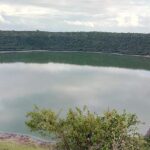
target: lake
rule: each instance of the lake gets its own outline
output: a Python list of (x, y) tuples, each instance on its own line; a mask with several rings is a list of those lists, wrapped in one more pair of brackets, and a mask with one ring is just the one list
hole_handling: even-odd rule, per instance
[(149, 128), (150, 124), (150, 71), (142, 70), (126, 69), (114, 67), (101, 67), (74, 65), (58, 63), (42, 63), (44, 64), (36, 63), (1, 63), (0, 66), (0, 131), (9, 132), (14, 132), (27, 134), (31, 134), (25, 126), (24, 122), (26, 118), (25, 116), (27, 112), (32, 110), (33, 105), (38, 105), (36, 106), (51, 108), (54, 110), (59, 111), (61, 108), (64, 115), (68, 108), (77, 106), (82, 107), (86, 105), (93, 111), (100, 113), (109, 109), (114, 109), (112, 108), (122, 111), (126, 108), (127, 112), (136, 113), (139, 117), (141, 121), (145, 122), (145, 125), (140, 126), (140, 132), (145, 133), (148, 128)]

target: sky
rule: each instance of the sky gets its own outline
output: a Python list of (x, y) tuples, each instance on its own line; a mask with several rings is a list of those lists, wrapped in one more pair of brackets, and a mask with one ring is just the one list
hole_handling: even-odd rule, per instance
[(51, 32), (60, 31), (95, 31), (116, 32), (131, 32), (146, 33), (150, 33), (150, 0), (0, 0), (0, 30), (32, 30), (53, 31)]

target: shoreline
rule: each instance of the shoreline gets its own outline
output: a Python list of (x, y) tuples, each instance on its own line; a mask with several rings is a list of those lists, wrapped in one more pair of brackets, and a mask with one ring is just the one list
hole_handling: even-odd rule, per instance
[(10, 142), (14, 142), (20, 144), (29, 145), (33, 144), (31, 145), (36, 145), (42, 147), (48, 147), (50, 145), (55, 145), (56, 142), (51, 140), (52, 141), (44, 140), (43, 140), (37, 137), (38, 138), (34, 137), (33, 137), (29, 135), (20, 134), (14, 133), (0, 132), (0, 142), (8, 141)]
[(108, 53), (95, 51), (90, 52), (92, 51), (67, 51), (61, 50), (63, 51), (59, 50), (61, 51), (57, 50), (56, 51), (46, 50), (14, 50), (10, 51), (12, 50), (8, 51), (7, 50), (5, 51), (1, 51), (0, 49), (0, 54), (16, 53), (29, 53), (44, 52), (42, 53), (46, 52), (59, 53), (59, 52), (66, 53), (87, 53), (91, 54), (89, 53), (93, 54), (91, 53), (96, 54), (110, 54), (120, 56), (129, 56), (133, 57), (131, 56), (140, 57), (150, 58), (150, 55), (133, 55), (118, 53)]

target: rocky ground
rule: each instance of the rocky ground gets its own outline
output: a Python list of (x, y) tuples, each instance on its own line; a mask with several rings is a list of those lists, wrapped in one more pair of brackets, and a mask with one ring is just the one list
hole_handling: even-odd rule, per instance
[(13, 133), (0, 133), (0, 141), (12, 141), (20, 144), (29, 145), (36, 145), (42, 147), (49, 147), (51, 144), (51, 146), (55, 145), (55, 142), (52, 141), (50, 142), (38, 139), (35, 139), (27, 135), (20, 135)]

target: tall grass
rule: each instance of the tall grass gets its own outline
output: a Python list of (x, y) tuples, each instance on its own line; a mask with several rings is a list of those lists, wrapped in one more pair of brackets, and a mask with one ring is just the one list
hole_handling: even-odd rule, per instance
[(9, 142), (11, 141), (7, 142), (9, 141), (0, 141), (0, 150), (54, 150), (51, 148), (40, 148), (39, 146), (33, 145), (28, 145), (18, 144), (14, 142)]

